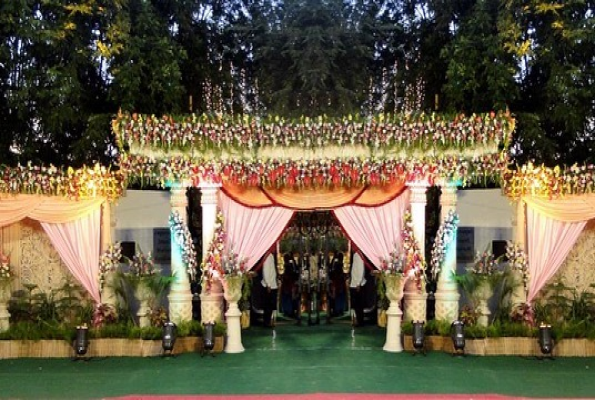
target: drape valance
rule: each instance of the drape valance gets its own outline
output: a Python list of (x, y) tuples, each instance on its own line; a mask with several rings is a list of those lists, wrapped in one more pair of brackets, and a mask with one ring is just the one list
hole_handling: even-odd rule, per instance
[(87, 200), (74, 201), (62, 197), (37, 195), (19, 194), (16, 195), (4, 194), (0, 196), (0, 227), (10, 225), (19, 221), (25, 218), (30, 218), (41, 222), (50, 223), (64, 223), (73, 221), (82, 217), (101, 207), (101, 204), (107, 200), (101, 197)]
[(586, 195), (566, 196), (562, 198), (552, 199), (548, 199), (528, 197), (521, 198), (527, 205), (541, 214), (555, 220), (567, 222), (576, 222), (589, 220), (595, 218), (595, 193)]
[(360, 187), (307, 188), (300, 189), (286, 188), (275, 189), (235, 185), (224, 181), (222, 189), (226, 194), (235, 201), (247, 207), (257, 208), (275, 206), (279, 206), (299, 210), (329, 209), (349, 205), (355, 205), (365, 207), (375, 207), (385, 204), (400, 195), (406, 187), (403, 183), (382, 186)]

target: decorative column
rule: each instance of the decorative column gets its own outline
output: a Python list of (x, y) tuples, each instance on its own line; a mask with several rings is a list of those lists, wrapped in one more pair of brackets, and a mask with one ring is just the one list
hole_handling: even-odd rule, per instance
[[(457, 240), (457, 232), (455, 231), (451, 242), (447, 247), (443, 265), (439, 275), (436, 294), (435, 293), (436, 303), (435, 316), (437, 320), (442, 320), (453, 321), (458, 319), (459, 311), (459, 301), (460, 295), (458, 291), (458, 286), (454, 278), (457, 266), (456, 250)], [(451, 210), (456, 211), (457, 193), (457, 183), (450, 181), (441, 183), (441, 195), (440, 199), (441, 209), (441, 221), (444, 221), (446, 217)]]
[[(114, 236), (116, 224), (115, 211), (115, 207), (111, 207), (110, 203), (106, 201), (102, 204), (101, 213), (101, 251), (102, 255), (110, 246), (113, 246), (112, 239)], [(114, 264), (116, 264), (112, 270), (105, 272), (103, 286), (101, 290), (101, 303), (105, 304), (111, 307), (114, 311), (117, 310), (118, 298), (115, 289), (117, 283), (116, 280), (118, 279), (116, 270), (119, 263), (119, 260), (113, 260)]]
[[(222, 184), (202, 182), (198, 185), (201, 191), (202, 223), (202, 241), (203, 245), (202, 254), (202, 258), (204, 259), (214, 235), (217, 215), (217, 211), (218, 193)], [(201, 300), (201, 312), (202, 322), (215, 322), (223, 320), (223, 294), (221, 284), (218, 280), (211, 283), (210, 291), (206, 291), (204, 287), (200, 296)]]
[[(192, 296), (187, 270), (182, 258), (182, 249), (171, 234), (171, 270), (173, 279), (168, 297), (169, 305), (170, 319), (175, 323), (192, 320)], [(177, 212), (184, 223), (187, 223), (187, 207), (188, 203), (186, 193), (186, 185), (181, 183), (173, 183), (170, 189), (170, 203), (172, 213)]]
[(401, 321), (403, 313), (402, 312), (399, 305), (403, 292), (403, 278), (401, 274), (388, 274), (383, 276), (386, 289), (386, 296), (390, 301), (389, 307), (386, 313), (387, 315), (387, 325), (385, 346), (383, 346), (383, 350), (389, 352), (402, 352), (403, 350), (401, 339)]
[[(526, 252), (526, 203), (519, 199), (515, 204), (515, 212), (512, 219), (513, 235), (515, 239), (515, 248), (520, 248), (525, 256)], [(514, 281), (514, 287), (510, 297), (511, 305), (513, 310), (519, 306), (526, 303), (527, 299), (527, 294), (524, 279), (523, 272), (511, 265), (512, 269), (512, 274)], [(509, 263), (513, 263), (510, 259)], [(525, 257), (525, 263), (527, 261)]]
[[(425, 257), (425, 227), (426, 223), (425, 210), (427, 202), (426, 194), (429, 184), (425, 179), (412, 182), (408, 182), (407, 185), (411, 193), (410, 204), (411, 202), (411, 213), (414, 238), (418, 245), (422, 256)], [(404, 320), (409, 321), (413, 320), (426, 321), (427, 298), (427, 294), (423, 283), (420, 290), (417, 286), (416, 282), (412, 280), (408, 280), (405, 284), (404, 291)]]

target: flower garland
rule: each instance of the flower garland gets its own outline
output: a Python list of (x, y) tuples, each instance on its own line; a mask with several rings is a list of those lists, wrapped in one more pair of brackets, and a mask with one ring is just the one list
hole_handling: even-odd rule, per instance
[(73, 199), (88, 199), (103, 196), (110, 201), (114, 201), (123, 195), (124, 189), (124, 176), (118, 171), (111, 171), (107, 168), (97, 164), (92, 168), (86, 168), (74, 169), (70, 167), (64, 170), (51, 165), (49, 167), (32, 165), (29, 161), (28, 165), (18, 165), (14, 167), (0, 166), (0, 193), (21, 194), (37, 194), (61, 196)]
[(437, 279), (445, 259), (447, 247), (453, 244), (453, 242), (459, 221), (459, 216), (454, 210), (450, 210), (438, 230), (436, 236), (433, 248), (432, 247), (431, 258), (432, 276), (435, 281)]
[(459, 148), (471, 146), (493, 144), (498, 145), (507, 143), (514, 128), (514, 121), (508, 112), (469, 115), (444, 115), (433, 113), (428, 114), (423, 113), (383, 114), (362, 118), (350, 116), (336, 119), (323, 116), (315, 118), (303, 117), (297, 120), (286, 120), (279, 117), (263, 118), (246, 115), (201, 115), (169, 116), (157, 117), (153, 115), (125, 114), (120, 113), (111, 125), (121, 148), (132, 146), (187, 149), (199, 154), (215, 149), (228, 148), (245, 148), (250, 150), (266, 146), (297, 146), (309, 148), (324, 146), (364, 145), (372, 148), (387, 147), (406, 147), (426, 150), (438, 148)]
[(514, 271), (517, 271), (521, 273), (524, 287), (526, 288), (528, 287), (529, 279), (528, 261), (527, 256), (522, 245), (511, 241), (507, 241), (506, 250), (506, 257), (508, 260), (510, 268)]
[(246, 272), (245, 267), (245, 260), (241, 260), (235, 252), (231, 249), (226, 248), (226, 241), (227, 235), (224, 228), (224, 218), (223, 213), (219, 211), (216, 217), (215, 228), (212, 240), (210, 244), (207, 252), (201, 264), (202, 275), (201, 282), (206, 291), (210, 291), (213, 280), (220, 280), (224, 281), (227, 276), (243, 275)]
[(252, 161), (227, 159), (211, 160), (182, 156), (165, 156), (161, 158), (139, 154), (124, 154), (120, 162), (121, 167), (127, 174), (127, 178), (142, 185), (151, 184), (166, 187), (169, 181), (187, 181), (197, 185), (199, 181), (216, 182), (227, 181), (235, 185), (273, 187), (277, 188), (286, 187), (300, 188), (309, 187), (345, 187), (371, 185), (375, 186), (401, 182), (427, 179), (431, 184), (441, 179), (460, 181), (463, 186), (472, 183), (481, 184), (491, 179), (499, 179), (501, 173), (507, 166), (507, 157), (503, 154), (488, 154), (466, 158), (454, 155), (426, 156), (422, 159), (410, 158), (373, 159), (346, 158), (309, 160), (273, 159)]
[(563, 167), (557, 166), (552, 168), (543, 166), (535, 166), (531, 162), (514, 170), (508, 168), (503, 171), (502, 188), (504, 194), (513, 199), (517, 199), (528, 195), (537, 197), (552, 198), (568, 195), (578, 194), (595, 193), (595, 165), (592, 164), (580, 166), (576, 164), (570, 167)]
[(176, 243), (180, 246), (182, 253), (182, 260), (186, 267), (187, 272), (192, 280), (194, 280), (196, 276), (196, 266), (197, 268), (196, 252), (190, 231), (186, 223), (182, 219), (180, 215), (176, 210), (170, 214), (169, 222), (170, 230)]
[(108, 273), (117, 271), (120, 265), (120, 261), (122, 257), (122, 250), (120, 241), (112, 244), (111, 243), (108, 247), (100, 257), (99, 268), (99, 272), (100, 292), (103, 288), (105, 283), (106, 276)]
[(422, 283), (424, 280), (424, 273), (426, 265), (418, 243), (414, 236), (413, 228), (413, 224), (411, 212), (408, 209), (404, 214), (403, 219), (402, 238), (403, 244), (403, 248), (405, 255), (405, 264), (404, 271), (410, 276), (414, 278), (420, 291), (422, 288)]

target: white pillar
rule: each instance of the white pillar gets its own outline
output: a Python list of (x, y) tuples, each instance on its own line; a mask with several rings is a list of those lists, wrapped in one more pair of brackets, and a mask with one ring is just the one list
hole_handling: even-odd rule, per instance
[[(526, 231), (525, 203), (520, 199), (515, 202), (515, 212), (513, 213), (512, 222), (514, 243), (519, 246), (524, 250), (526, 250), (526, 241), (525, 237)], [(513, 270), (513, 277), (515, 286), (511, 295), (511, 305), (513, 309), (525, 303), (527, 299), (527, 295), (522, 273), (517, 270)]]
[[(184, 321), (190, 321), (192, 318), (192, 296), (188, 274), (182, 259), (182, 249), (171, 234), (171, 271), (173, 276), (173, 280), (170, 289), (170, 293), (168, 297), (169, 305), (170, 318), (175, 324)], [(187, 222), (187, 208), (188, 202), (186, 192), (187, 188), (184, 184), (176, 183), (170, 187), (170, 204), (172, 212), (177, 212), (185, 225)]]
[[(451, 244), (447, 245), (444, 263), (439, 275), (436, 294), (435, 293), (436, 305), (435, 316), (437, 320), (446, 320), (451, 322), (458, 319), (459, 309), (459, 300), (460, 296), (457, 284), (454, 278), (457, 266), (456, 255), (457, 235), (455, 230)], [(456, 211), (457, 193), (457, 186), (455, 182), (448, 181), (441, 184), (442, 193), (440, 198), (441, 210), (441, 223), (451, 210)]]
[[(221, 184), (202, 182), (198, 185), (201, 191), (202, 223), (202, 241), (203, 245), (202, 254), (202, 258), (204, 259), (214, 235), (217, 213), (218, 194), (221, 186)], [(221, 284), (218, 280), (211, 283), (211, 289), (208, 293), (203, 286), (201, 296), (201, 317), (203, 322), (213, 322), (222, 321), (224, 309), (223, 304), (223, 294)]]
[[(411, 194), (410, 200), (411, 204), (411, 213), (414, 237), (419, 247), (422, 257), (425, 257), (425, 243), (426, 209), (427, 199), (426, 195), (429, 184), (425, 179), (407, 183)], [(413, 320), (426, 321), (427, 295), (424, 284), (422, 284), (421, 291), (417, 286), (417, 282), (410, 280), (406, 282), (404, 290), (404, 320), (409, 321)]]

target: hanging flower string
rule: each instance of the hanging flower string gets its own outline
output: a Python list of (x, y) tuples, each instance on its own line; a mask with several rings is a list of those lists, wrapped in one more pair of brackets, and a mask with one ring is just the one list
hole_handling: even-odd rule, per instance
[(220, 280), (225, 286), (225, 277), (229, 276), (242, 275), (246, 272), (245, 267), (245, 260), (241, 259), (233, 250), (226, 247), (226, 243), (227, 235), (224, 228), (224, 218), (222, 212), (219, 211), (216, 217), (215, 228), (212, 240), (210, 244), (207, 252), (201, 264), (202, 275), (201, 280), (201, 284), (206, 291), (210, 291), (213, 280)]
[(197, 265), (195, 248), (190, 231), (186, 223), (182, 219), (180, 215), (176, 210), (170, 214), (169, 223), (170, 229), (176, 243), (179, 245), (182, 252), (182, 261), (186, 267), (187, 272), (189, 275), (191, 280), (194, 280), (196, 276), (196, 269)]
[(431, 257), (432, 277), (436, 281), (444, 263), (447, 249), (449, 245), (457, 245), (454, 242), (455, 235), (459, 222), (459, 216), (454, 210), (450, 210), (438, 230), (436, 236), (433, 248), (432, 247)]
[(106, 275), (111, 272), (115, 272), (119, 267), (122, 256), (121, 242), (117, 242), (109, 245), (108, 247), (100, 257), (99, 268), (99, 273), (100, 291), (102, 291), (105, 283)]
[(411, 212), (408, 209), (404, 214), (403, 219), (402, 238), (403, 248), (405, 256), (405, 263), (404, 270), (407, 274), (409, 276), (415, 279), (418, 289), (421, 290), (424, 279), (426, 264), (417, 241), (414, 236), (413, 228), (413, 224)]
[(526, 291), (529, 281), (528, 259), (522, 245), (511, 241), (507, 241), (506, 250), (506, 257), (509, 263), (510, 268), (514, 271), (520, 272), (522, 276), (523, 284)]

